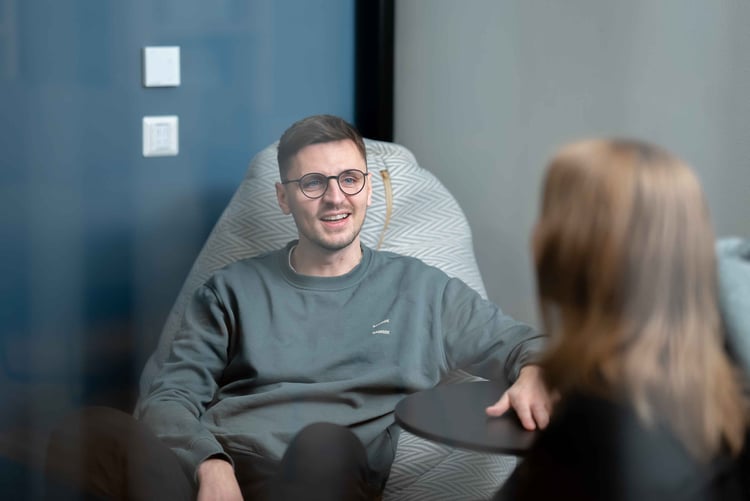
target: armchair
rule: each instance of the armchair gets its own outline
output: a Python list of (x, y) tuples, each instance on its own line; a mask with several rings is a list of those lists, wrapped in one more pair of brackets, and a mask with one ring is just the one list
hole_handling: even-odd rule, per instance
[[(432, 174), (419, 166), (411, 152), (399, 145), (366, 139), (368, 167), (373, 190), (372, 202), (360, 237), (364, 245), (416, 257), (461, 279), (482, 294), (487, 295), (474, 257), (470, 230), (464, 214), (451, 194)], [(156, 350), (145, 366), (140, 383), (141, 394), (146, 391), (156, 372), (165, 359), (187, 300), (194, 290), (216, 270), (231, 262), (281, 247), (298, 236), (292, 218), (281, 213), (276, 200), (274, 184), (278, 179), (275, 143), (256, 155), (239, 187), (213, 229), (191, 270), (168, 318)], [(489, 498), (516, 466), (516, 457), (469, 452), (426, 441), (404, 431), (400, 436), (397, 454), (384, 495), (385, 500), (472, 500)], [(448, 378), (453, 382), (472, 377), (465, 373), (457, 373)]]
[(718, 240), (716, 245), (718, 265), (719, 291), (720, 304), (729, 350), (740, 367), (744, 372), (746, 382), (750, 388), (750, 239), (744, 239), (737, 237), (726, 237)]

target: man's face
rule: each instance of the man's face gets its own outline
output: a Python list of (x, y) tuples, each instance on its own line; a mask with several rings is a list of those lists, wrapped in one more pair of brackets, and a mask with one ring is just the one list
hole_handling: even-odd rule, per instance
[[(298, 183), (276, 184), (277, 196), (280, 207), (285, 214), (292, 214), (298, 230), (301, 247), (310, 247), (330, 252), (342, 250), (352, 245), (359, 246), (359, 235), (365, 219), (366, 209), (371, 203), (371, 187), (370, 180), (366, 179), (365, 188), (356, 195), (347, 195), (343, 193), (334, 179), (330, 179), (327, 190), (321, 198), (311, 199), (303, 194)], [(366, 163), (353, 141), (349, 140), (343, 140), (310, 145), (300, 150), (293, 158), (286, 179), (298, 179), (309, 173), (319, 173), (325, 176), (336, 176), (345, 170), (357, 169), (367, 173)]]

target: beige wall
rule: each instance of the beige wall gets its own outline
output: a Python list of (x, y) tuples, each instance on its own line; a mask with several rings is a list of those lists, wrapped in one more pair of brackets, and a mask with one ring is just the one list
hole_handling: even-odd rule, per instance
[(536, 308), (527, 239), (537, 212), (538, 192), (544, 163), (558, 145), (576, 138), (593, 135), (621, 135), (648, 139), (666, 146), (692, 164), (703, 181), (719, 235), (750, 235), (750, 34), (750, 3), (734, 1), (700, 2), (638, 0), (623, 2), (612, 0), (468, 0), (396, 0), (395, 141), (412, 149), (421, 165), (435, 173), (456, 196), (472, 226), (477, 257), (491, 299), (519, 319), (536, 323)]

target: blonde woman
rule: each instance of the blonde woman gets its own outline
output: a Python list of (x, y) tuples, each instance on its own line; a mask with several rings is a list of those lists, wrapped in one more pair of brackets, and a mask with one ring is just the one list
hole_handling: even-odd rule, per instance
[(550, 425), (495, 499), (710, 500), (747, 499), (749, 474), (747, 447), (748, 408), (735, 368), (726, 355), (717, 304), (717, 286), (713, 231), (700, 185), (690, 168), (670, 153), (654, 145), (629, 140), (586, 140), (563, 147), (550, 162), (544, 183), (541, 214), (532, 236), (539, 299), (543, 320), (552, 342), (541, 364), (547, 387), (559, 396)]

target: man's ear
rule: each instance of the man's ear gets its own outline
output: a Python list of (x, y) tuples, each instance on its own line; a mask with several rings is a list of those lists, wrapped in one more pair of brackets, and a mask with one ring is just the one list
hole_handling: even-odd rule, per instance
[(287, 215), (291, 213), (287, 198), (287, 193), (284, 185), (279, 182), (275, 184), (277, 200), (282, 213), (287, 214)]
[(367, 194), (367, 207), (371, 206), (372, 200), (372, 175), (374, 174), (370, 174), (370, 182), (367, 182), (366, 186)]

